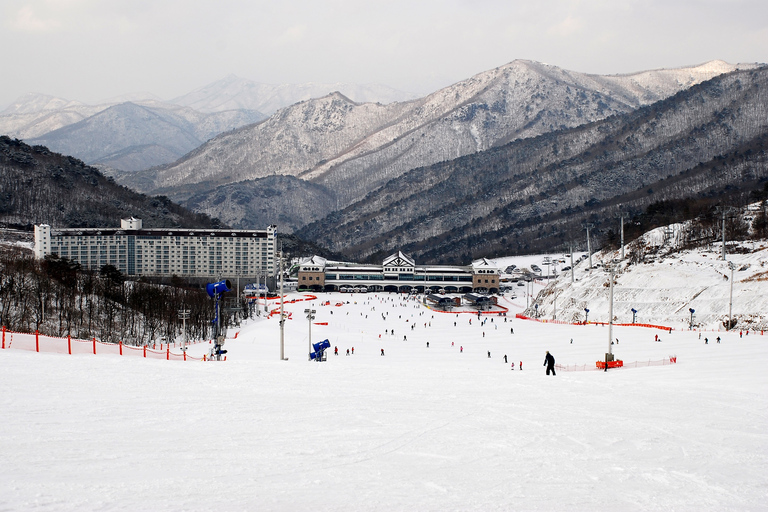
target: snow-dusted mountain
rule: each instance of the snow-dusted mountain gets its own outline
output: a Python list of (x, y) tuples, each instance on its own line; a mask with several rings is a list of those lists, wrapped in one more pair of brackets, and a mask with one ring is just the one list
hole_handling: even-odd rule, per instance
[(20, 97), (6, 108), (0, 112), (0, 115), (21, 114), (28, 114), (65, 109), (73, 107), (82, 106), (82, 103), (39, 93), (29, 93)]
[[(768, 141), (768, 67), (723, 74), (652, 105), (574, 128), (525, 139), (449, 161), (418, 167), (390, 180), (360, 200), (299, 230), (296, 234), (359, 261), (381, 251), (388, 254), (394, 246), (428, 261), (448, 261), (459, 258), (513, 250), (522, 253), (534, 252), (568, 240), (587, 221), (602, 229), (611, 229), (606, 223), (621, 210), (642, 213), (653, 203), (691, 198), (709, 198), (713, 201), (741, 201), (734, 194), (747, 194), (761, 187), (768, 174), (768, 161), (764, 149)], [(333, 169), (320, 181), (330, 190), (360, 184), (365, 178), (350, 177), (331, 183)], [(366, 173), (374, 174), (379, 170), (371, 167)]]
[(202, 112), (218, 112), (224, 110), (244, 109), (255, 110), (267, 114), (271, 114), (280, 109), (302, 101), (325, 96), (333, 92), (339, 92), (357, 102), (365, 103), (369, 102), (388, 103), (416, 99), (416, 95), (378, 84), (320, 83), (288, 84), (273, 85), (256, 82), (232, 75), (207, 85), (170, 101), (173, 103), (193, 108)]
[(189, 108), (157, 102), (145, 101), (141, 103), (128, 102), (110, 106), (87, 118), (49, 132), (39, 137), (27, 139), (29, 143), (44, 145), (55, 151), (76, 156), (89, 164), (95, 164), (128, 171), (134, 171), (174, 161), (212, 137), (227, 130), (261, 120), (263, 116), (257, 112), (240, 110), (204, 114)]
[(326, 186), (337, 195), (339, 204), (343, 206), (363, 197), (374, 189), (412, 169), (482, 151), (508, 142), (585, 124), (616, 114), (625, 113), (667, 97), (713, 76), (745, 66), (714, 62), (690, 68), (649, 71), (632, 75), (604, 76), (583, 74), (531, 61), (519, 60), (480, 74), (417, 100), (386, 105), (355, 102), (338, 93), (296, 104), (279, 111), (264, 122), (217, 137), (173, 165), (134, 176), (119, 178), (126, 184), (148, 192), (162, 192), (180, 200), (203, 190), (194, 184), (204, 182), (207, 188), (272, 175), (292, 175)]

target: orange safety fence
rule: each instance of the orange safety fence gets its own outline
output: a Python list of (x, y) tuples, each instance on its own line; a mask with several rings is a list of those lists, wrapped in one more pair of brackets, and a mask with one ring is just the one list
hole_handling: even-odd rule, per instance
[[(632, 368), (654, 366), (663, 366), (677, 363), (677, 355), (672, 355), (665, 359), (657, 360), (638, 361), (627, 363), (621, 360), (609, 362), (608, 368)], [(578, 365), (570, 365), (555, 364), (556, 371), (562, 371), (566, 372), (575, 371), (605, 371), (605, 361), (597, 361), (594, 366), (590, 364)]]
[[(154, 359), (179, 360), (202, 360), (204, 359), (187, 356), (185, 351), (178, 353), (171, 352), (171, 344), (159, 344), (160, 349), (157, 350), (158, 344), (139, 346), (127, 345), (121, 342), (115, 343), (104, 342), (96, 339), (85, 340), (69, 337), (58, 337), (43, 335), (38, 332), (32, 333), (23, 333), (11, 331), (2, 326), (2, 339), (0, 343), (0, 348), (73, 355), (85, 354), (102, 355), (135, 356)], [(188, 346), (202, 341), (187, 342)]]
[[(515, 318), (520, 319), (534, 321), (542, 323), (548, 323), (562, 325), (609, 325), (609, 322), (596, 322), (592, 321), (586, 322), (571, 322), (559, 320), (540, 319), (529, 317), (520, 313), (516, 313)], [(660, 330), (669, 331), (673, 329), (670, 327), (652, 324), (636, 323), (613, 323), (614, 326), (640, 327), (660, 329)]]

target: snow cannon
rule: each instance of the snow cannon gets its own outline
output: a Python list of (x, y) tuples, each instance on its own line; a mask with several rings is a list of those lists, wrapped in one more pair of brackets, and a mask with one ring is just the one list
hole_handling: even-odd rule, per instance
[(213, 283), (208, 283), (206, 286), (206, 290), (209, 296), (212, 297), (230, 291), (232, 285), (229, 280), (224, 280), (219, 282)]
[(325, 340), (312, 345), (315, 352), (310, 352), (310, 360), (322, 361), (326, 359), (325, 349), (330, 348), (330, 343), (328, 339)]

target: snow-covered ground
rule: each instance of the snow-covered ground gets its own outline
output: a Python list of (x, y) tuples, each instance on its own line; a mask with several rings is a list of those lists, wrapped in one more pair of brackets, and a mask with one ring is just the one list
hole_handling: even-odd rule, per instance
[[(483, 325), (472, 313), (439, 313), (394, 294), (320, 294), (317, 300), (286, 304), (285, 361), (280, 361), (278, 317), (254, 319), (229, 332), (227, 362), (182, 362), (102, 355), (71, 356), (10, 350), (0, 350), (0, 472), (0, 510), (78, 511), (151, 510), (387, 510), (449, 511), (454, 510), (768, 510), (768, 338), (754, 332), (740, 338), (738, 332), (714, 334), (675, 330), (672, 334), (640, 327), (615, 327), (613, 352), (626, 362), (667, 360), (677, 355), (677, 364), (602, 371), (559, 371), (556, 377), (546, 376), (542, 364), (548, 349), (560, 363), (593, 366), (608, 349), (608, 328), (600, 326), (560, 325), (513, 319), (519, 300), (500, 299), (511, 310), (506, 318), (487, 316)], [(303, 311), (310, 306), (317, 312), (311, 340), (327, 339), (341, 354), (321, 363), (307, 361), (309, 323)], [(198, 357), (207, 346), (192, 346)], [(524, 362), (512, 372), (510, 362)]]
[[(642, 263), (630, 264), (631, 252), (639, 250), (636, 244), (626, 247), (626, 259), (620, 259), (620, 251), (602, 251), (592, 255), (593, 270), (586, 260), (575, 266), (572, 283), (571, 271), (560, 273), (554, 282), (540, 283), (546, 287), (536, 288), (539, 318), (578, 322), (585, 321), (585, 308), (589, 309), (588, 321), (609, 322), (609, 274), (605, 264), (617, 260), (613, 310), (615, 323), (632, 323), (632, 309), (637, 310), (636, 322), (669, 326), (675, 329), (688, 329), (691, 321), (690, 309), (694, 310), (693, 322), (695, 328), (707, 331), (725, 331), (730, 311), (736, 324), (736, 329), (768, 330), (768, 241), (729, 243), (726, 261), (722, 259), (722, 246), (716, 243), (710, 248), (691, 250), (677, 250), (675, 238), (684, 230), (684, 225), (674, 225), (650, 231), (639, 240), (646, 253)], [(510, 259), (500, 259), (499, 264), (505, 264)], [(535, 312), (532, 307), (527, 314), (532, 317)], [(732, 284), (730, 264), (734, 267)]]

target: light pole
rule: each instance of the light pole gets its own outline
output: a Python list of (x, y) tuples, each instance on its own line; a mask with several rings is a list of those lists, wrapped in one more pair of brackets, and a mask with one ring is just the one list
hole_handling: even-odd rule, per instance
[(634, 325), (636, 322), (636, 318), (637, 310), (633, 308), (632, 307), (631, 311), (633, 315), (633, 319), (632, 322)]
[(588, 308), (584, 308), (585, 314), (585, 325), (588, 324), (588, 314), (590, 310)]
[(591, 243), (590, 239), (589, 230), (592, 225), (590, 224), (586, 224), (585, 227), (586, 228), (587, 244), (589, 267), (590, 271), (592, 268), (592, 262)]
[(731, 272), (730, 279), (730, 287), (729, 310), (729, 315), (728, 326), (727, 330), (731, 329), (733, 325), (732, 320), (732, 313), (733, 291), (733, 278), (734, 266), (733, 262), (728, 261), (728, 265)]
[(624, 221), (625, 213), (621, 213), (620, 218), (621, 219), (620, 223), (621, 223), (620, 229), (621, 251), (621, 259), (623, 260), (625, 257), (624, 235)]
[[(282, 244), (279, 254), (279, 262), (280, 284), (280, 356), (281, 360), (288, 360), (284, 356), (284, 329), (285, 319), (284, 305), (283, 282), (283, 259)], [(265, 294), (265, 312), (266, 310), (266, 292)]]
[(308, 322), (309, 328), (308, 334), (309, 340), (309, 360), (311, 360), (312, 347), (311, 336), (311, 328), (312, 322), (315, 318), (314, 314), (317, 312), (313, 309), (305, 309), (304, 311), (307, 315)]
[[(608, 350), (607, 361), (609, 360), (613, 361), (612, 346), (613, 310), (614, 295), (613, 292), (615, 272), (615, 266), (611, 263), (608, 268), (610, 281), (609, 284), (609, 341)], [(610, 358), (608, 359), (608, 355)]]
[(186, 351), (186, 343), (187, 339), (186, 332), (186, 320), (190, 318), (190, 310), (186, 309), (182, 309), (177, 312), (179, 317), (183, 322), (183, 332), (182, 347), (182, 351)]
[(556, 287), (554, 287), (553, 309), (553, 320), (556, 320), (556, 303), (557, 293), (558, 291)]
[(692, 330), (693, 324), (693, 319), (695, 311), (693, 308), (689, 308), (690, 314), (690, 319), (689, 330)]
[(614, 361), (614, 356), (612, 352), (612, 347), (613, 309), (613, 290), (616, 267), (614, 262), (607, 265), (607, 269), (609, 273), (609, 325), (608, 336), (609, 338), (608, 351), (605, 355), (605, 367), (604, 371), (607, 372), (609, 362)]

